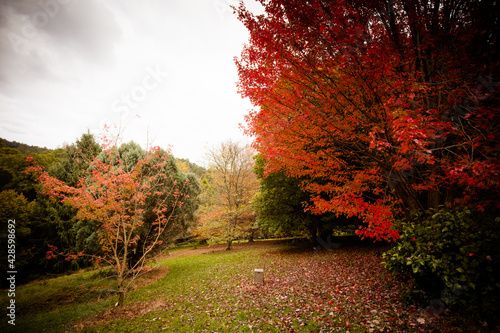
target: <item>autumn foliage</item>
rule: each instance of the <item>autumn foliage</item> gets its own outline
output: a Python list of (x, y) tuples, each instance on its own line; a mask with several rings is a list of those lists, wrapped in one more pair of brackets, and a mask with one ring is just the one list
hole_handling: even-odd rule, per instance
[(497, 29), (493, 23), (496, 4), (490, 1), (451, 2), (407, 0), (383, 1), (260, 0), (266, 14), (255, 16), (242, 5), (235, 11), (250, 33), (250, 39), (236, 62), (239, 72), (239, 92), (250, 99), (256, 108), (246, 116), (246, 133), (255, 137), (254, 146), (267, 161), (267, 173), (282, 170), (290, 176), (302, 178), (302, 188), (314, 194), (308, 209), (317, 214), (328, 212), (362, 218), (367, 225), (357, 232), (364, 237), (391, 240), (399, 238), (399, 232), (394, 226), (395, 219), (442, 206), (474, 206), (480, 210), (499, 207), (499, 177), (498, 64)]
[[(35, 163), (32, 158), (27, 158), (33, 165), (27, 169), (36, 175), (43, 189), (43, 194), (77, 209), (76, 219), (87, 221), (98, 221), (98, 236), (104, 255), (95, 257), (98, 261), (104, 261), (112, 265), (117, 273), (119, 291), (122, 295), (126, 290), (124, 283), (126, 277), (133, 277), (143, 271), (146, 257), (157, 245), (161, 244), (164, 231), (168, 229), (187, 197), (182, 191), (187, 182), (179, 185), (168, 170), (170, 163), (167, 153), (156, 146), (146, 153), (145, 157), (134, 163), (121, 158), (116, 148), (108, 148), (91, 162), (85, 176), (80, 179), (75, 187), (68, 185), (52, 176)], [(48, 258), (61, 254), (53, 246), (47, 254)], [(134, 253), (141, 253), (140, 258), (131, 264), (129, 261)], [(64, 254), (67, 258), (72, 259), (85, 254)], [(153, 216), (153, 222), (149, 225), (145, 224), (148, 216)], [(123, 296), (119, 302), (123, 304)]]
[(212, 243), (223, 242), (227, 244), (227, 250), (231, 250), (231, 245), (234, 240), (245, 238), (252, 238), (253, 232), (257, 229), (254, 225), (255, 217), (251, 204), (252, 200), (258, 189), (258, 182), (253, 170), (252, 148), (229, 140), (209, 149), (207, 153), (207, 158), (210, 181), (207, 182), (205, 193), (205, 203), (198, 213), (199, 219), (199, 225), (195, 232), (198, 238), (207, 240)]

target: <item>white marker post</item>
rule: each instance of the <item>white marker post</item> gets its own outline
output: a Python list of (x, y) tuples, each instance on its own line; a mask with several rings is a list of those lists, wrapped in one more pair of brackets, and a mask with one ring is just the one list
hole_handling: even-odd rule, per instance
[(263, 278), (264, 270), (262, 269), (255, 269), (253, 270), (254, 274), (254, 283), (258, 283), (263, 284), (264, 282), (264, 276)]

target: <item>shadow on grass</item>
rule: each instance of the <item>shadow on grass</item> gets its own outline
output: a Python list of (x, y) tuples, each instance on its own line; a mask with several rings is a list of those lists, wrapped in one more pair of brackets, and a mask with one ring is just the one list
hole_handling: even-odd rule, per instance
[(279, 244), (285, 246), (282, 248), (274, 250), (284, 254), (288, 253), (291, 254), (308, 253), (334, 252), (340, 250), (361, 249), (374, 250), (376, 254), (380, 255), (391, 248), (393, 244), (383, 241), (375, 242), (372, 240), (362, 240), (358, 235), (354, 235), (350, 236), (335, 236), (324, 238), (325, 239), (318, 237), (314, 245), (308, 238), (300, 238), (285, 240), (281, 241)]

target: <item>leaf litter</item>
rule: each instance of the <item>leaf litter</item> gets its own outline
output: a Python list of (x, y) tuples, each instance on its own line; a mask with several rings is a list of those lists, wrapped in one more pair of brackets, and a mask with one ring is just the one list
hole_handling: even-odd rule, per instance
[[(464, 332), (463, 328), (443, 325), (442, 318), (430, 315), (427, 311), (406, 305), (400, 297), (404, 288), (381, 264), (380, 248), (367, 246), (348, 246), (329, 251), (298, 250), (284, 246), (263, 246), (257, 247), (241, 244), (236, 247), (236, 252), (248, 251), (238, 261), (225, 256), (224, 251), (202, 251), (207, 255), (221, 256), (217, 263), (205, 268), (203, 272), (182, 276), (183, 284), (174, 289), (155, 290), (153, 300), (128, 304), (133, 311), (124, 310), (122, 314), (108, 310), (107, 319), (131, 319), (140, 316), (149, 316), (146, 320), (151, 330), (181, 331), (216, 332), (236, 331), (247, 332), (440, 332)], [(264, 284), (253, 283), (253, 268), (264, 268)], [(133, 325), (133, 321), (126, 324)], [(168, 266), (168, 261), (163, 263)]]

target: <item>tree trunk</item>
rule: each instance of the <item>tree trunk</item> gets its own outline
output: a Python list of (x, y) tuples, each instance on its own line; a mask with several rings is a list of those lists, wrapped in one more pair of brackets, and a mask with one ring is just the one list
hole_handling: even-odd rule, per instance
[(119, 292), (119, 297), (118, 306), (121, 307), (123, 306), (124, 302), (124, 296), (125, 292), (123, 290)]
[(128, 269), (127, 270), (128, 260), (128, 253), (126, 245), (125, 247), (121, 263), (119, 260), (120, 266), (118, 272), (118, 276), (117, 280), (119, 296), (118, 306), (122, 307), (124, 302), (124, 296), (125, 292), (124, 287), (124, 281), (127, 275)]
[(437, 210), (439, 206), (439, 192), (435, 189), (430, 189), (428, 192), (428, 207), (426, 208), (431, 208)]
[[(125, 291), (123, 287), (124, 277), (119, 275), (118, 278), (118, 291), (119, 295), (118, 306), (121, 307), (122, 307), (124, 303), (124, 299)], [(122, 274), (121, 272), (118, 274)]]
[(308, 228), (309, 236), (309, 240), (312, 247), (314, 247), (318, 244), (317, 237), (318, 237), (317, 234), (318, 230), (317, 223), (316, 221), (311, 221), (308, 225), (307, 230)]
[(227, 243), (226, 251), (232, 250), (231, 249), (232, 240), (228, 240)]
[(144, 239), (140, 238), (136, 246), (134, 251), (128, 254), (129, 259), (128, 260), (128, 268), (131, 269), (142, 259), (144, 252)]
[(408, 213), (413, 213), (417, 211), (422, 208), (420, 204), (417, 199), (416, 192), (411, 188), (411, 184), (408, 182), (402, 183), (404, 182), (398, 182), (391, 186), (395, 191), (396, 196), (401, 200)]

